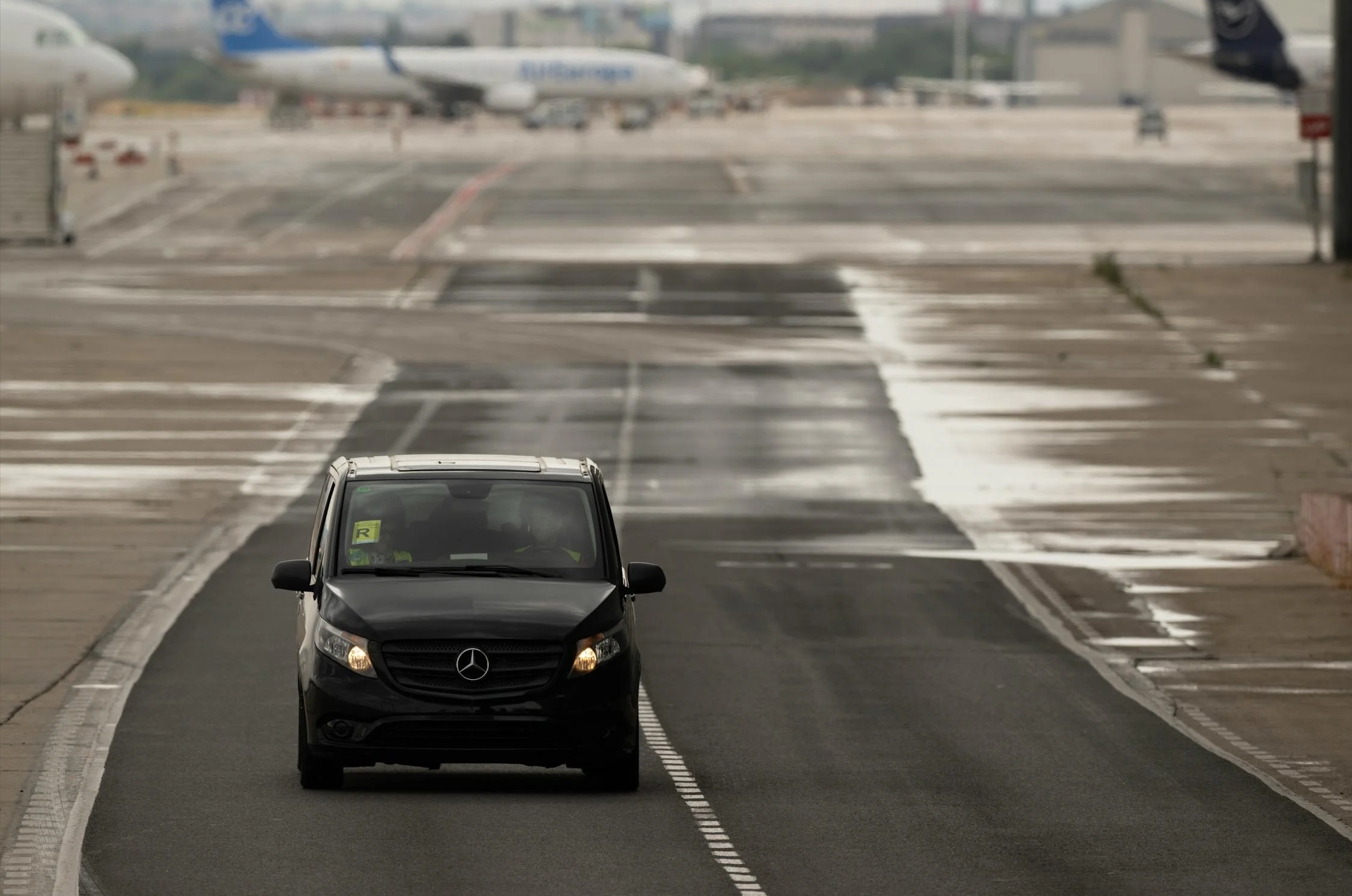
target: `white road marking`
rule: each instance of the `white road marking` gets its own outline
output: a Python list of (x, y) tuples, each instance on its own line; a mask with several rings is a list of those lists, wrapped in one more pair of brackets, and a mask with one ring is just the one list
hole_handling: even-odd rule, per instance
[(1287, 686), (1259, 686), (1191, 683), (1159, 684), (1161, 690), (1169, 692), (1208, 692), (1261, 694), (1287, 696), (1332, 695), (1352, 695), (1352, 689), (1291, 687)]
[(235, 184), (208, 192), (161, 216), (131, 231), (109, 239), (90, 250), (87, 255), (92, 258), (99, 258), (158, 233), (171, 224), (190, 216), (241, 190), (243, 185)]
[(344, 190), (335, 190), (325, 198), (314, 204), (287, 222), (272, 230), (250, 245), (250, 250), (271, 244), (276, 239), (297, 230), (339, 202), (363, 196), (392, 181), (399, 179), (417, 167), (417, 162), (411, 161), (397, 165), (357, 182)]
[(743, 195), (751, 193), (752, 189), (749, 175), (744, 165), (729, 159), (725, 159), (722, 166), (725, 175), (730, 185), (735, 193)]
[(632, 478), (632, 466), (637, 409), (641, 394), (640, 366), (637, 361), (630, 361), (628, 366), (620, 431), (617, 440), (617, 464), (615, 480), (615, 494), (611, 497), (612, 511), (616, 518), (617, 534), (622, 533)]
[(430, 307), (444, 293), (446, 286), (455, 273), (453, 265), (448, 267), (430, 267), (413, 283), (400, 290), (392, 298), (391, 306), (403, 310)]
[[(306, 405), (346, 407), (362, 400), (363, 391), (327, 382), (288, 382), (284, 384), (238, 384), (234, 382), (196, 382), (192, 384), (157, 382), (116, 382), (0, 380), (0, 400), (40, 402), (46, 407), (0, 407), (0, 417), (22, 421), (23, 429), (5, 425), (0, 436), (0, 519), (78, 514), (143, 519), (161, 518), (157, 500), (168, 504), (187, 482), (237, 482), (248, 494), (263, 488), (291, 489), (297, 477), (328, 457), (316, 449), (337, 441), (346, 429), (310, 422), (303, 413)], [(208, 401), (216, 399), (257, 401), (261, 406), (294, 405), (289, 411), (268, 411), (153, 408), (111, 409), (103, 399), (130, 395)], [(178, 420), (226, 420), (233, 428), (178, 430), (83, 428), (79, 424), (93, 420), (118, 420), (123, 423), (133, 419)], [(100, 408), (69, 408), (61, 405), (99, 398)], [(154, 450), (117, 450), (129, 442), (147, 442)], [(307, 438), (296, 440), (297, 414)], [(258, 450), (248, 450), (241, 442), (259, 442)], [(277, 442), (296, 450), (275, 450)]]
[(390, 456), (395, 456), (407, 453), (409, 448), (438, 411), (441, 405), (440, 401), (433, 399), (427, 399), (422, 405), (396, 440), (387, 451)]
[[(657, 756), (680, 796), (692, 813), (711, 855), (739, 892), (761, 893), (765, 892), (740, 856), (694, 776), (670, 742), (654, 710), (645, 686), (639, 685), (639, 720), (644, 739)], [(622, 535), (628, 497), (631, 487), (637, 414), (641, 393), (641, 369), (638, 361), (631, 361), (628, 367), (621, 425), (617, 440), (616, 470), (611, 501), (618, 536)]]
[(96, 212), (88, 218), (77, 223), (85, 230), (92, 229), (117, 218), (139, 205), (150, 200), (172, 187), (187, 184), (186, 180), (170, 177), (165, 177), (130, 195), (118, 202)]
[(655, 713), (645, 688), (641, 686), (639, 696), (639, 719), (644, 738), (663, 766), (679, 795), (691, 812), (712, 856), (737, 890), (742, 892), (763, 893), (763, 888), (740, 856), (694, 776), (689, 770), (680, 754), (673, 748)]
[(1175, 674), (1184, 670), (1205, 672), (1224, 671), (1281, 670), (1352, 671), (1352, 661), (1258, 660), (1215, 660), (1200, 658), (1196, 659), (1163, 660), (1138, 663), (1138, 669), (1145, 674)]
[[(315, 473), (314, 463), (305, 463), (283, 471), (250, 469), (241, 479), (240, 496), (230, 519), (210, 529), (172, 566), (106, 640), (57, 716), (40, 757), (39, 767), (20, 821), (16, 844), (0, 860), (5, 879), (3, 896), (53, 893), (57, 896), (78, 896), (82, 843), (115, 729), (130, 692), (162, 638), (208, 577), (260, 528), (283, 514)], [(392, 362), (362, 356), (356, 361), (353, 382), (314, 389), (314, 384), (291, 384), (294, 394), (306, 395), (308, 405), (300, 419), (313, 421), (324, 407), (322, 429), (330, 434), (345, 430), (394, 371)], [(63, 396), (103, 392), (95, 382), (16, 391), (22, 394)], [(180, 384), (139, 384), (140, 392), (182, 394), (154, 387)], [(312, 440), (299, 424), (292, 429), (292, 441)], [(269, 454), (288, 455), (289, 442), (281, 439)], [(322, 456), (331, 456), (332, 440), (315, 439), (329, 442)], [(268, 397), (247, 389), (251, 398)], [(99, 467), (80, 468), (82, 476)], [(0, 471), (8, 474), (10, 465), (3, 464)], [(132, 474), (137, 467), (123, 467)], [(49, 465), (54, 473), (61, 465)]]
[[(59, 553), (68, 554), (77, 552), (81, 554), (94, 553), (120, 553), (125, 552), (126, 548), (118, 546), (77, 544), (57, 545), (50, 545), (9, 543), (0, 545), (0, 552)], [(144, 553), (182, 554), (184, 549), (173, 547), (164, 547), (158, 548), (146, 546), (138, 546), (136, 551)]]
[[(1030, 390), (1032, 395), (994, 389), (982, 396), (914, 375), (916, 351), (926, 351), (925, 344), (907, 340), (907, 328), (912, 325), (900, 285), (885, 273), (842, 267), (839, 279), (848, 288), (902, 434), (908, 441), (921, 469), (923, 495), (943, 511), (979, 549), (970, 552), (971, 559), (981, 560), (1036, 620), (1066, 648), (1086, 661), (1116, 689), (1152, 712), (1186, 737), (1256, 777), (1351, 840), (1352, 828), (1315, 800), (1348, 812), (1352, 803), (1341, 798), (1330, 799), (1319, 783), (1263, 759), (1256, 747), (1242, 754), (1225, 748), (1202, 732), (1216, 734), (1233, 747), (1244, 742), (1194, 706), (1176, 702), (1115, 648), (1184, 648), (1188, 644), (1177, 638), (1105, 638), (1078, 613), (1027, 562), (1044, 562), (1027, 551), (999, 552), (987, 549), (993, 542), (1002, 548), (1027, 548), (1024, 539), (1003, 521), (996, 499), (1018, 508), (1020, 501), (1036, 504), (1039, 499), (1026, 493), (1027, 488), (1059, 490), (1055, 487), (1061, 472), (1034, 466), (1001, 468), (1002, 458), (973, 456), (973, 432), (948, 431), (948, 420), (981, 413), (1005, 413), (1036, 400), (1050, 400), (1050, 408), (1064, 410), (1064, 397), (1051, 390)], [(984, 463), (994, 464), (994, 471), (985, 471), (1017, 497), (984, 495), (974, 488), (973, 469)], [(1120, 407), (1129, 396), (1101, 392), (1098, 406), (1103, 408)], [(1111, 479), (1095, 483), (1093, 475), (1081, 475), (1078, 487), (1115, 486)], [(1140, 489), (1124, 492), (1123, 499), (1133, 503), (1144, 499)], [(1307, 795), (1288, 787), (1287, 779), (1293, 779), (1308, 791)], [(1099, 503), (1111, 503), (1112, 487), (1095, 499)], [(1007, 477), (1021, 469), (1026, 482), (1015, 482)], [(1202, 727), (1180, 720), (1175, 707)], [(1254, 756), (1278, 774), (1248, 760)], [(1220, 561), (1242, 565), (1251, 561)]]
[(279, 422), (289, 422), (294, 419), (294, 413), (278, 411), (208, 411), (177, 409), (143, 409), (131, 408), (111, 410), (53, 408), (49, 407), (40, 408), (0, 406), (0, 418), (23, 419), (91, 420), (110, 419), (122, 421), (136, 419), (186, 421)]
[(329, 404), (365, 405), (370, 399), (365, 390), (340, 383), (244, 383), (210, 382), (108, 381), (7, 380), (0, 382), (0, 396), (21, 397), (60, 395), (72, 397), (115, 394), (149, 395), (200, 398), (219, 398), (287, 402), (319, 402)]
[[(1203, 728), (1271, 769), (1282, 777), (1307, 789), (1329, 803), (1347, 812), (1352, 812), (1352, 800), (1335, 793), (1304, 772), (1294, 767), (1298, 763), (1285, 761), (1253, 745), (1211, 718), (1197, 706), (1179, 701), (1177, 708)], [(1346, 826), (1335, 824), (1345, 836), (1352, 837)]]
[(1147, 649), (1172, 648), (1185, 648), (1190, 646), (1188, 641), (1182, 639), (1166, 637), (1126, 636), (1118, 637), (1097, 637), (1088, 639), (1088, 643), (1101, 647)]
[(637, 307), (637, 313), (642, 319), (646, 320), (648, 316), (648, 308), (662, 296), (662, 286), (660, 277), (650, 266), (640, 266), (638, 270), (634, 289), (629, 293), (629, 298)]
[(1095, 253), (1117, 250), (1124, 263), (1208, 264), (1290, 260), (1308, 255), (1309, 230), (1296, 223), (1216, 224), (1200, 229), (1186, 225), (1131, 224), (1103, 225), (1028, 225), (914, 224), (910, 225), (769, 223), (715, 224), (678, 228), (663, 226), (572, 226), (565, 231), (545, 225), (496, 224), (477, 234), (463, 232), (436, 245), (428, 254), (466, 261), (669, 263), (755, 263), (788, 265), (817, 262), (825, 258), (852, 258), (879, 264), (962, 264), (974, 261), (1031, 264), (1082, 264)]
[(55, 430), (2, 430), (0, 434), (0, 441), (46, 442), (65, 443), (116, 441), (157, 441), (168, 440), (191, 441), (230, 441), (275, 439), (285, 436), (283, 431), (191, 430), (103, 430), (81, 431)]

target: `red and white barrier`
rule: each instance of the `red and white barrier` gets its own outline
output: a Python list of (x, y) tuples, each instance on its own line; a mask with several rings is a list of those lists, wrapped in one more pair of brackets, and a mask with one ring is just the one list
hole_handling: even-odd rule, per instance
[(1302, 494), (1297, 526), (1297, 534), (1301, 547), (1311, 563), (1328, 574), (1345, 587), (1352, 587), (1352, 495), (1308, 492)]

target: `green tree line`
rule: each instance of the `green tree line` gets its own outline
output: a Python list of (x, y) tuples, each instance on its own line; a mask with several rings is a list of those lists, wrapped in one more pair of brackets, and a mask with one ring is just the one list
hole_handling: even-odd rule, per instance
[[(712, 69), (723, 79), (734, 80), (770, 77), (789, 77), (806, 86), (859, 86), (891, 85), (898, 76), (946, 78), (952, 75), (953, 51), (953, 32), (950, 26), (913, 26), (883, 31), (871, 45), (855, 46), (835, 41), (818, 41), (785, 48), (769, 55), (755, 54), (733, 46), (714, 44), (698, 60)], [(1010, 78), (1012, 72), (1012, 57), (1006, 49), (978, 47), (974, 50), (986, 59), (985, 77), (997, 80)]]
[(183, 101), (205, 103), (231, 103), (236, 100), (241, 86), (239, 82), (185, 50), (148, 48), (143, 41), (136, 39), (117, 44), (117, 49), (129, 58), (137, 67), (139, 78), (127, 95), (133, 98), (160, 101)]

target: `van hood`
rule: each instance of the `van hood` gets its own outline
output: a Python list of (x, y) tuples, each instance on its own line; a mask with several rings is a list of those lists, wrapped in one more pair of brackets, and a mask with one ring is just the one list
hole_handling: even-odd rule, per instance
[(623, 616), (619, 587), (607, 582), (512, 578), (437, 576), (419, 578), (347, 576), (327, 580), (321, 615), (338, 628), (375, 640), (496, 638), (534, 640), (564, 640), (590, 616), (596, 615), (597, 630), (603, 630)]

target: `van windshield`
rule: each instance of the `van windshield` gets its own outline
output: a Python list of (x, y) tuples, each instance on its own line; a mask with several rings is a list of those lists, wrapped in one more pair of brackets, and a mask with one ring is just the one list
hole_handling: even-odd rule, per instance
[(338, 562), (341, 574), (445, 574), (524, 575), (573, 579), (604, 579), (605, 566), (592, 490), (587, 484), (485, 479), (400, 479), (396, 481), (378, 481), (355, 484), (347, 489), (338, 535), (341, 539)]

